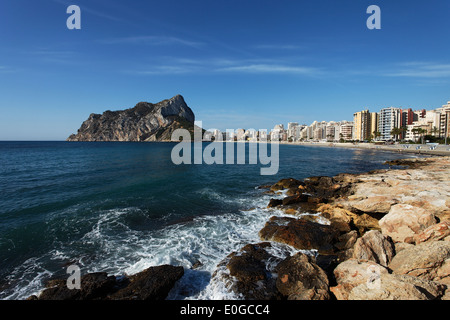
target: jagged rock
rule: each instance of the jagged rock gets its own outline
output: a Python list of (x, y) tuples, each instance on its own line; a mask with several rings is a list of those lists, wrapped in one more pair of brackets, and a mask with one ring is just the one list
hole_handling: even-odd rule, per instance
[(330, 289), (338, 300), (348, 300), (350, 292), (359, 285), (367, 282), (372, 283), (382, 274), (388, 274), (388, 270), (382, 266), (372, 261), (359, 261), (355, 259), (349, 259), (339, 264), (335, 269), (334, 274), (337, 285), (330, 288)]
[(286, 217), (274, 217), (276, 216), (270, 218), (263, 228), (259, 233), (261, 240), (266, 241), (274, 241), (287, 244), (297, 249), (309, 250), (312, 249), (317, 249), (320, 254), (332, 254), (335, 250), (333, 243), (336, 242), (339, 235), (339, 231), (328, 225), (324, 225), (306, 220)]
[(396, 254), (390, 263), (389, 268), (393, 270), (394, 273), (414, 276), (426, 280), (431, 280), (450, 284), (450, 242), (446, 241), (435, 241), (431, 242), (424, 242), (405, 249)]
[(356, 242), (353, 248), (353, 258), (360, 260), (366, 260), (373, 261), (385, 267), (387, 267), (389, 263), (392, 259), (395, 254), (395, 248), (394, 244), (390, 238), (386, 236), (382, 235), (381, 231), (373, 230), (367, 232), (360, 238)]
[(268, 208), (276, 207), (282, 205), (283, 203), (284, 202), (280, 199), (270, 199), (268, 206)]
[(138, 103), (134, 108), (118, 111), (106, 111), (102, 114), (91, 114), (88, 119), (84, 121), (77, 133), (70, 136), (66, 141), (170, 141), (172, 133), (175, 129), (184, 128), (193, 133), (195, 116), (191, 109), (188, 107), (181, 95), (177, 95), (172, 98), (155, 104), (144, 102)]
[(180, 266), (163, 265), (161, 266), (150, 267), (143, 271), (129, 277), (129, 284), (108, 297), (111, 299), (116, 300), (164, 300), (177, 281), (184, 275), (184, 269)]
[(297, 187), (302, 186), (305, 184), (301, 181), (293, 178), (289, 178), (285, 179), (282, 179), (277, 182), (270, 187), (270, 190), (274, 191), (285, 190), (283, 189), (299, 188)]
[(80, 280), (81, 286), (79, 290), (75, 289), (68, 289), (67, 285), (65, 280), (56, 279), (51, 281), (47, 284), (47, 289), (43, 290), (38, 297), (39, 300), (87, 300), (104, 299), (108, 293), (112, 291), (116, 285), (116, 278), (113, 276), (108, 276), (107, 273), (101, 272), (96, 273), (90, 273), (82, 276)]
[(343, 234), (338, 237), (338, 241), (339, 242), (335, 243), (335, 247), (340, 250), (346, 250), (352, 248), (355, 244), (358, 238), (358, 234), (357, 231), (353, 230), (349, 232), (344, 234)]
[(296, 203), (308, 201), (309, 200), (309, 196), (305, 194), (299, 194), (295, 195), (286, 197), (282, 200), (282, 203), (284, 206)]
[(381, 213), (383, 214), (388, 213), (392, 205), (396, 204), (398, 202), (391, 196), (372, 196), (362, 200), (356, 202), (352, 204), (352, 207), (357, 210), (366, 213)]
[(304, 180), (306, 192), (314, 195), (310, 198), (316, 201), (321, 202), (327, 202), (338, 197), (342, 197), (347, 195), (351, 193), (352, 189), (352, 183), (347, 182), (344, 178), (340, 177), (316, 176), (318, 177), (310, 177)]
[(298, 253), (293, 256), (287, 258), (278, 264), (276, 269), (278, 273), (276, 285), (280, 293), (292, 300), (330, 300), (329, 287), (329, 282), (326, 273), (315, 263), (315, 259), (312, 257), (302, 253)]
[(43, 290), (38, 297), (29, 297), (33, 299), (44, 300), (162, 300), (166, 298), (169, 292), (178, 280), (184, 275), (184, 268), (168, 265), (161, 266), (151, 267), (143, 271), (129, 277), (125, 276), (121, 277), (109, 276), (105, 272), (89, 273), (81, 277), (81, 284), (80, 289), (73, 289), (71, 290), (67, 288), (66, 280), (58, 279), (50, 281), (46, 289)]
[(444, 294), (445, 286), (435, 282), (423, 280), (412, 276), (388, 274), (383, 274), (372, 282), (366, 282), (359, 285), (352, 289), (348, 296), (348, 300), (432, 300), (440, 298)]
[(392, 207), (388, 214), (383, 217), (379, 222), (383, 234), (390, 236), (395, 242), (412, 242), (414, 236), (429, 227), (435, 224), (436, 222), (434, 215), (421, 208), (412, 206), (407, 204), (397, 204)]
[(321, 212), (324, 217), (329, 220), (331, 225), (338, 229), (342, 232), (348, 232), (353, 229), (357, 229), (360, 234), (364, 234), (367, 230), (380, 229), (377, 219), (365, 213), (361, 214), (357, 214), (339, 206), (334, 205), (330, 204), (321, 204), (317, 209), (318, 212)]
[[(216, 272), (212, 276), (214, 279), (220, 277), (219, 281), (224, 282), (231, 291), (247, 300), (262, 300), (279, 299), (281, 296), (276, 287), (276, 278), (274, 275), (275, 270), (270, 268), (273, 264), (274, 268), (282, 259), (275, 257), (267, 251), (273, 246), (267, 242), (262, 243), (252, 244), (245, 245), (239, 252), (233, 252), (225, 259), (218, 264)], [(228, 268), (229, 273), (224, 272), (218, 273), (217, 271), (224, 267)]]
[(447, 220), (431, 226), (424, 230), (418, 234), (415, 235), (414, 238), (416, 244), (423, 242), (430, 241), (437, 241), (445, 238), (450, 235), (450, 221)]
[(406, 275), (390, 274), (386, 268), (372, 261), (361, 262), (355, 259), (350, 259), (340, 264), (334, 271), (337, 283), (337, 286), (330, 288), (337, 300), (427, 300), (440, 298), (444, 294), (445, 286), (438, 283)]

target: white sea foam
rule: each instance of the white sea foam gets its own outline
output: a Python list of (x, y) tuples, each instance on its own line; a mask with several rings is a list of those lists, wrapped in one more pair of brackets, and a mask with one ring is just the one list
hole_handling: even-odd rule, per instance
[[(260, 242), (258, 232), (271, 216), (290, 216), (275, 208), (266, 209), (269, 199), (274, 197), (282, 198), (282, 195), (267, 195), (251, 198), (240, 198), (232, 200), (254, 209), (247, 211), (232, 212), (218, 215), (204, 215), (196, 217), (190, 221), (170, 225), (158, 230), (135, 230), (123, 223), (123, 217), (140, 209), (132, 208), (106, 210), (98, 215), (92, 229), (79, 240), (64, 247), (52, 250), (42, 260), (67, 261), (68, 257), (77, 256), (77, 262), (80, 266), (83, 274), (89, 272), (104, 271), (116, 275), (125, 274), (132, 275), (149, 267), (166, 264), (181, 266), (185, 267), (185, 273), (170, 294), (168, 299), (238, 299), (242, 298), (229, 290), (227, 284), (212, 278), (214, 271), (218, 274), (229, 271), (224, 267), (216, 266), (233, 251), (238, 251), (246, 244)], [(7, 297), (11, 299), (23, 299), (41, 289), (43, 280), (49, 277), (53, 274), (44, 268), (45, 264), (38, 259), (34, 259), (21, 266), (11, 277), (19, 280), (20, 290)], [(271, 249), (271, 254), (280, 259), (298, 251), (285, 245), (274, 244)], [(84, 253), (80, 256), (80, 251), (92, 247), (92, 254)], [(215, 197), (223, 196), (205, 189), (204, 192)], [(267, 261), (269, 270), (275, 261)], [(24, 279), (33, 279), (28, 284)], [(193, 264), (197, 264), (196, 268), (192, 270)]]

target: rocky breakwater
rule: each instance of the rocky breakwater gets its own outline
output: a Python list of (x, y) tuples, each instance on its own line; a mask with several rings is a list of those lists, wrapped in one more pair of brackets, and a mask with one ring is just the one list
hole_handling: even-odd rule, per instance
[(290, 178), (281, 180), (271, 186), (266, 186), (268, 194), (283, 191), (284, 199), (272, 199), (267, 207), (284, 210), (285, 215), (274, 215), (259, 232), (261, 243), (247, 244), (239, 251), (231, 253), (219, 264), (212, 281), (221, 281), (238, 296), (245, 299), (354, 300), (411, 300), (450, 299), (450, 157), (391, 161), (387, 164), (401, 167), (395, 169), (378, 170), (362, 174), (341, 174), (334, 177), (311, 177), (302, 181)]

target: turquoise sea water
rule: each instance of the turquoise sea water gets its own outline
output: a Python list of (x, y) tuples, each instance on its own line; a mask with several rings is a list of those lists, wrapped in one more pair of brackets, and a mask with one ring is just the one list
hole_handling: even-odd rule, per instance
[[(64, 277), (67, 266), (74, 263), (80, 265), (82, 274), (95, 271), (105, 271), (111, 274), (132, 274), (151, 266), (168, 263), (185, 267), (185, 275), (170, 295), (170, 299), (210, 299), (235, 298), (224, 287), (210, 280), (218, 262), (247, 243), (258, 241), (258, 232), (270, 216), (283, 213), (265, 207), (272, 196), (263, 193), (257, 186), (274, 183), (280, 179), (290, 177), (301, 179), (311, 176), (322, 175), (332, 176), (342, 172), (355, 173), (386, 167), (383, 163), (387, 160), (407, 157), (393, 153), (365, 150), (280, 145), (280, 168), (275, 176), (260, 176), (261, 165), (173, 165), (170, 154), (175, 143), (65, 142), (0, 142), (0, 299), (23, 299), (42, 290), (45, 281), (52, 277)], [(194, 270), (190, 269), (198, 261), (202, 265)]]

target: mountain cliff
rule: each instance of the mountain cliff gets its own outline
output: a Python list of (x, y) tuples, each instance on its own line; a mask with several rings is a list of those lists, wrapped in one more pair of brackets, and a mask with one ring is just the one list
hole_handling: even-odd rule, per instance
[(77, 133), (69, 136), (66, 141), (169, 141), (174, 130), (180, 128), (185, 128), (193, 133), (195, 116), (191, 109), (188, 107), (181, 95), (177, 95), (172, 98), (154, 104), (146, 102), (140, 102), (134, 107), (129, 109), (117, 111), (106, 111), (102, 114), (91, 114), (88, 119), (84, 121)]

